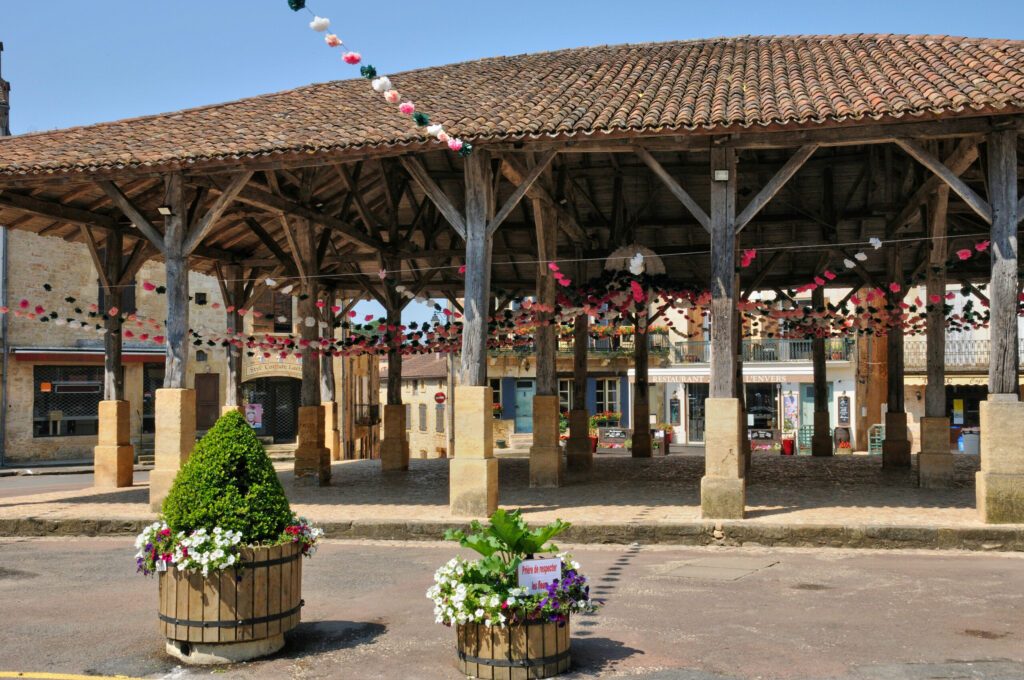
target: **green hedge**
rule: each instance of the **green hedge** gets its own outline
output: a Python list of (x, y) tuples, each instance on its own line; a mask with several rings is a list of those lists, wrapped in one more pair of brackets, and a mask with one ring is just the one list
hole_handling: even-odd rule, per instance
[(221, 417), (198, 443), (178, 474), (163, 505), (164, 518), (173, 533), (182, 531), (188, 534), (202, 527), (211, 532), (215, 527), (239, 531), (248, 544), (277, 540), (285, 527), (290, 524), (293, 516), (286, 496), (263, 446), (241, 413), (229, 412)]

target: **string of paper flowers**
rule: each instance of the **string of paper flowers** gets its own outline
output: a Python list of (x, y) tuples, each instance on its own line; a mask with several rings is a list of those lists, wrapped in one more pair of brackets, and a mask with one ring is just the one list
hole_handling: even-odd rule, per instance
[(362, 54), (345, 46), (344, 42), (336, 33), (328, 33), (331, 25), (330, 19), (317, 15), (307, 8), (305, 0), (288, 0), (288, 7), (296, 12), (306, 9), (313, 17), (308, 26), (315, 32), (324, 34), (324, 41), (329, 48), (342, 48), (342, 59), (345, 63), (353, 66), (360, 65), (360, 76), (369, 81), (373, 90), (381, 95), (386, 102), (396, 106), (400, 113), (411, 118), (417, 127), (425, 129), (426, 134), (444, 144), (452, 151), (464, 157), (472, 153), (473, 147), (470, 143), (448, 133), (440, 123), (432, 123), (428, 114), (418, 109), (412, 100), (401, 95), (388, 76), (378, 74), (377, 70), (372, 64), (363, 64)]

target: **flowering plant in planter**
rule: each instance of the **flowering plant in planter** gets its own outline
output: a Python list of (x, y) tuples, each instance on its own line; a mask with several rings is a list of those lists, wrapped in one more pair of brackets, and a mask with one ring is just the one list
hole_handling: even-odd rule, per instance
[(498, 402), (494, 402), (492, 405), (492, 414), (495, 419), (500, 418), (503, 412), (502, 404)]
[[(499, 627), (528, 622), (550, 622), (564, 624), (572, 613), (594, 612), (600, 603), (591, 600), (589, 584), (578, 563), (567, 553), (562, 553), (548, 540), (570, 527), (568, 523), (558, 520), (541, 528), (529, 529), (518, 510), (509, 512), (499, 508), (492, 516), (487, 527), (474, 520), (469, 534), (452, 529), (444, 536), (478, 552), (483, 557), (472, 561), (457, 556), (435, 572), (435, 583), (426, 593), (434, 603), (435, 622), (450, 626), (469, 623), (481, 623), (487, 627)], [(546, 553), (555, 553), (561, 561), (561, 573), (542, 590), (532, 591), (519, 585), (517, 575), (522, 560)]]

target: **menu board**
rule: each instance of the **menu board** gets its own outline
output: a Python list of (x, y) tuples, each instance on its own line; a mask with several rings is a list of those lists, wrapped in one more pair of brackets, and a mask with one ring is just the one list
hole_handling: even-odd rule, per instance
[(620, 427), (600, 427), (598, 430), (598, 448), (624, 448), (631, 435), (631, 429)]

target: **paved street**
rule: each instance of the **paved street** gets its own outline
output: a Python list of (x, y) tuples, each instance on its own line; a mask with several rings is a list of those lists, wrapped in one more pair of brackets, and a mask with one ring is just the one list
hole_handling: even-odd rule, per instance
[[(25, 474), (0, 478), (0, 498), (10, 498), (38, 494), (66, 491), (75, 491), (92, 488), (93, 482), (93, 473), (80, 473), (78, 474)], [(136, 484), (148, 482), (148, 472), (134, 472)]]
[[(574, 551), (608, 605), (597, 615), (573, 622), (574, 677), (617, 677), (696, 680), (806, 679), (907, 680), (970, 678), (1007, 680), (1024, 678), (1024, 555), (1018, 553), (733, 549), (681, 549), (662, 546), (588, 546)], [(131, 541), (119, 538), (0, 539), (0, 672), (23, 671), (180, 679), (209, 676), (210, 670), (181, 669), (162, 653), (163, 643), (156, 631), (156, 582), (134, 574)], [(228, 678), (396, 678), (455, 679), (453, 631), (433, 624), (430, 602), (423, 596), (435, 569), (453, 553), (451, 544), (346, 542), (331, 541), (305, 566), (303, 623), (291, 636), (284, 652), (269, 660), (232, 667), (217, 675)]]

